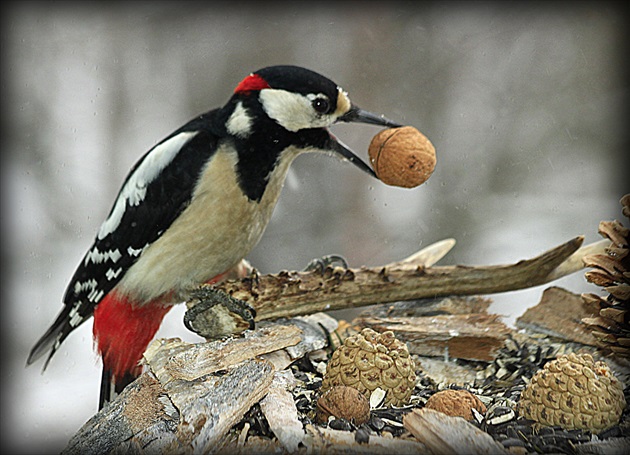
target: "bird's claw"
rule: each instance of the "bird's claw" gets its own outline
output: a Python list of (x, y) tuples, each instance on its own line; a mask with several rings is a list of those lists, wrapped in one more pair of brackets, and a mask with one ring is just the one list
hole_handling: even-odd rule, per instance
[(190, 330), (208, 339), (214, 339), (242, 332), (247, 329), (255, 329), (256, 310), (243, 300), (237, 299), (226, 293), (209, 286), (203, 286), (190, 292), (192, 299), (198, 301), (189, 308), (184, 317), (184, 324)]
[(308, 272), (315, 271), (322, 275), (323, 275), (327, 267), (337, 266), (347, 270), (349, 266), (347, 262), (342, 256), (338, 255), (327, 255), (320, 258), (316, 258), (310, 261), (303, 271)]

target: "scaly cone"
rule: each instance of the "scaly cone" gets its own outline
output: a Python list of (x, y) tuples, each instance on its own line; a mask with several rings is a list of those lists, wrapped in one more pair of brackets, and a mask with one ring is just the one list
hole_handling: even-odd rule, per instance
[[(616, 356), (630, 358), (630, 230), (616, 221), (602, 221), (599, 225), (599, 233), (612, 242), (611, 246), (606, 250), (606, 254), (597, 254), (586, 256), (584, 260), (585, 266), (594, 268), (585, 274), (586, 280), (601, 287), (609, 294), (604, 297), (591, 293), (582, 295), (585, 303), (591, 307), (594, 313), (599, 312), (597, 317), (581, 319), (588, 326), (600, 347)], [(630, 219), (630, 193), (621, 198), (622, 210), (623, 215)]]

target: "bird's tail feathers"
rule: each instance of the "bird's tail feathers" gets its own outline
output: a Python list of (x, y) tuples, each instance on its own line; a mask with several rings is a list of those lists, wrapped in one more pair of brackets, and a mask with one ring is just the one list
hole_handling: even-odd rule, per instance
[(112, 373), (110, 369), (104, 367), (102, 372), (99, 401), (99, 410), (103, 408), (106, 404), (114, 399), (122, 392), (125, 387), (137, 378), (131, 373), (126, 374), (120, 379), (116, 378)]
[(31, 365), (48, 352), (48, 356), (44, 364), (42, 371), (46, 369), (52, 357), (58, 349), (61, 344), (69, 334), (73, 330), (88, 318), (84, 318), (74, 325), (71, 316), (74, 306), (66, 304), (51, 326), (37, 342), (31, 351), (27, 359), (27, 365)]

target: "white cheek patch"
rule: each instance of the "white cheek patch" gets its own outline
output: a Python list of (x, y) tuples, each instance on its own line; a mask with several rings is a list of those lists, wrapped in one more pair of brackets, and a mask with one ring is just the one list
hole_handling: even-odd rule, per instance
[(113, 232), (117, 229), (121, 221), (127, 206), (137, 206), (143, 201), (146, 195), (147, 186), (158, 177), (161, 171), (170, 164), (180, 150), (197, 132), (182, 132), (155, 147), (146, 157), (130, 177), (123, 188), (118, 198), (110, 215), (101, 226), (98, 235), (98, 239), (101, 240)]
[(301, 95), (283, 90), (275, 89), (265, 89), (260, 92), (259, 98), (266, 113), (269, 117), (275, 120), (286, 129), (293, 132), (309, 127), (313, 120), (310, 102), (307, 98)]
[(275, 120), (282, 126), (289, 131), (296, 132), (302, 129), (329, 127), (337, 117), (330, 115), (318, 115), (314, 110), (308, 97), (299, 94), (277, 89), (263, 89), (260, 93), (259, 98), (266, 113), (269, 117)]
[(250, 135), (251, 131), (252, 119), (247, 110), (243, 106), (241, 102), (239, 102), (230, 116), (226, 125), (228, 132), (233, 135), (241, 138), (245, 138)]

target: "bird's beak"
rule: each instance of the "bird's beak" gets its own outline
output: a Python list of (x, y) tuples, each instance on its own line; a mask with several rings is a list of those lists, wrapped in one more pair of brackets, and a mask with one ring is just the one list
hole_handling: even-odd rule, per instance
[(397, 123), (382, 116), (377, 115), (353, 105), (347, 113), (339, 117), (336, 121), (347, 122), (363, 123), (389, 127), (401, 127), (402, 125)]
[[(401, 125), (382, 116), (377, 115), (354, 106), (345, 114), (337, 119), (338, 122), (348, 122), (372, 124), (387, 127), (400, 127)], [(376, 178), (378, 178), (373, 170), (350, 149), (331, 134), (332, 141), (331, 148), (342, 157), (352, 163), (363, 171)]]

